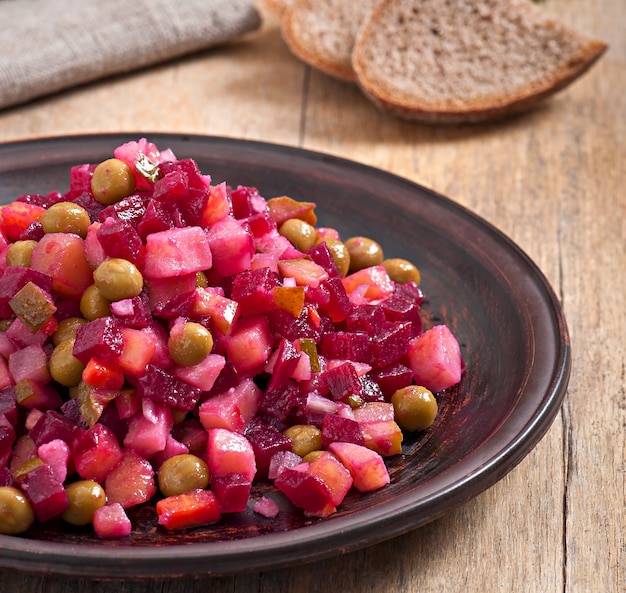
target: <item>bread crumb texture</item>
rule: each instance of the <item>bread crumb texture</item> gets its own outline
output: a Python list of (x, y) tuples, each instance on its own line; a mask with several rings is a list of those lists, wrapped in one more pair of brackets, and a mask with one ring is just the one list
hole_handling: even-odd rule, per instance
[(529, 98), (538, 98), (556, 91), (588, 68), (606, 48), (604, 44), (584, 37), (547, 16), (543, 8), (538, 8), (528, 0), (391, 0), (380, 4), (360, 31), (353, 58), (354, 68), (365, 91), (384, 102), (409, 110), (459, 113), (498, 109), (517, 103), (522, 107)]

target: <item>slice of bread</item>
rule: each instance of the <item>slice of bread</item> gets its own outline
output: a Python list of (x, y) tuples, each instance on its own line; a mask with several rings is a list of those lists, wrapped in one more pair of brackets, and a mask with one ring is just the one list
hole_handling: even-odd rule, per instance
[(260, 2), (268, 11), (276, 16), (281, 17), (285, 10), (292, 4), (293, 0), (260, 0)]
[(587, 70), (606, 50), (607, 44), (584, 36), (557, 22), (529, 0), (385, 0), (372, 11), (360, 29), (353, 49), (352, 62), (359, 86), (380, 107), (402, 117), (427, 123), (460, 123), (492, 120), (525, 110), (568, 85)]
[(379, 0), (292, 0), (283, 12), (281, 20), (281, 31), (286, 43), (295, 55), (310, 65), (330, 75), (343, 80), (351, 81), (355, 79), (351, 59), (355, 38), (359, 27)]

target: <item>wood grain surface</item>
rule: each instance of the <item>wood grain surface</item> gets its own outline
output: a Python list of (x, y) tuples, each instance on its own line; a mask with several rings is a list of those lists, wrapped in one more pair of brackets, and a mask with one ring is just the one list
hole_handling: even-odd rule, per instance
[(623, 0), (544, 0), (540, 6), (570, 25), (611, 45), (598, 64), (583, 78), (532, 113), (495, 124), (441, 128), (410, 124), (378, 112), (355, 87), (328, 78), (293, 59), (280, 37), (275, 18), (267, 12), (262, 29), (237, 42), (180, 60), (81, 87), (0, 113), (0, 141), (80, 133), (133, 131), (206, 134), (267, 141), (318, 150), (379, 167), (427, 186), (474, 210), (517, 242), (549, 278), (565, 309), (574, 353), (570, 387), (561, 412), (541, 443), (504, 479), (468, 503), (420, 529), (381, 544), (335, 558), (293, 568), (212, 579), (114, 582), (34, 575), (0, 569), (0, 591), (20, 593), (121, 593), (134, 592), (296, 593), (330, 591), (346, 593), (515, 592), (620, 593), (626, 584), (626, 351), (626, 42)]

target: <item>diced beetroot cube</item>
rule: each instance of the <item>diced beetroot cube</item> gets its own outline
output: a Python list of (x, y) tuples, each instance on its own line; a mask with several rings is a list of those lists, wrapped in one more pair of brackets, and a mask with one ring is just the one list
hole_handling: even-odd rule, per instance
[(336, 359), (349, 360), (360, 362), (369, 362), (371, 359), (371, 341), (369, 336), (363, 332), (352, 332), (338, 331), (331, 333), (326, 333), (322, 336), (319, 346), (320, 353), (328, 358)]
[(193, 409), (198, 401), (201, 393), (200, 389), (178, 379), (173, 375), (157, 366), (151, 364), (147, 367), (145, 375), (139, 378), (137, 385), (139, 395), (178, 410), (189, 411)]
[(452, 386), (460, 381), (463, 367), (459, 344), (455, 337), (446, 325), (437, 325), (411, 341), (408, 353), (409, 363), (413, 372), (415, 382), (434, 392), (440, 391)]
[(272, 455), (267, 473), (267, 477), (272, 480), (276, 478), (281, 472), (286, 467), (292, 468), (302, 463), (302, 458), (298, 455), (289, 449), (290, 450), (281, 450)]
[(352, 332), (359, 331), (364, 332), (370, 335), (375, 335), (382, 331), (386, 318), (382, 306), (378, 305), (364, 304), (364, 305), (352, 308), (346, 319), (346, 326), (347, 330)]
[(422, 325), (420, 313), (420, 304), (416, 301), (412, 301), (395, 292), (392, 296), (382, 302), (380, 306), (384, 313), (386, 319), (390, 321), (407, 322), (411, 322), (411, 337), (415, 337), (421, 333), (422, 329)]
[(331, 277), (321, 285), (328, 293), (329, 298), (327, 304), (322, 306), (322, 311), (328, 315), (335, 323), (345, 320), (352, 306), (350, 302), (340, 277)]
[(353, 364), (348, 361), (332, 368), (327, 369), (323, 374), (323, 379), (330, 393), (335, 400), (343, 400), (351, 395), (357, 395), (361, 393), (361, 383)]
[(15, 430), (11, 422), (6, 417), (4, 414), (0, 414), (0, 469), (6, 468), (8, 465), (13, 453), (13, 446), (16, 440), (16, 435)]
[(200, 405), (198, 414), (201, 422), (205, 429), (216, 428), (224, 428), (228, 430), (239, 432), (243, 431), (245, 425), (253, 418), (256, 413), (262, 392), (252, 379), (248, 378), (223, 393), (210, 397)]
[(277, 453), (284, 452), (291, 452), (292, 443), (290, 439), (273, 426), (259, 419), (255, 419), (247, 425), (244, 434), (251, 444), (254, 452), (257, 466), (257, 473), (260, 478), (264, 478), (268, 476), (271, 463)]
[(73, 356), (86, 365), (92, 357), (107, 362), (115, 362), (121, 353), (123, 346), (123, 338), (121, 330), (121, 323), (110, 316), (106, 316), (90, 321), (79, 326), (77, 330), (73, 351)]
[(42, 345), (45, 343), (49, 336), (46, 332), (42, 330), (32, 333), (28, 327), (17, 317), (15, 317), (6, 331), (6, 336), (17, 349), (25, 348), (25, 347), (33, 345)]
[(213, 260), (208, 236), (201, 227), (194, 226), (179, 228), (175, 228), (151, 234), (146, 237), (145, 254), (143, 269), (144, 276), (149, 279), (173, 278), (177, 276), (191, 274), (211, 268)]
[(304, 397), (300, 392), (298, 384), (291, 380), (282, 387), (274, 389), (266, 389), (261, 396), (259, 404), (259, 410), (264, 413), (284, 423), (294, 420), (297, 413), (304, 403)]
[(67, 495), (62, 482), (56, 477), (51, 467), (43, 462), (20, 476), (18, 481), (22, 489), (27, 496), (31, 503), (36, 517), (40, 521), (46, 521), (63, 513), (69, 506)]
[(112, 431), (102, 424), (97, 424), (88, 430), (83, 432), (74, 442), (71, 447), (72, 458), (78, 474), (84, 479), (92, 479), (102, 484), (110, 472), (122, 459), (122, 450), (117, 439)]
[(166, 406), (157, 404), (144, 398), (141, 412), (129, 419), (128, 430), (124, 439), (124, 446), (146, 459), (150, 459), (153, 455), (165, 449), (167, 439), (174, 422), (171, 410)]
[(413, 373), (410, 368), (398, 362), (395, 362), (385, 367), (381, 368), (372, 369), (370, 373), (371, 378), (379, 385), (386, 400), (389, 400), (395, 391), (412, 383), (413, 377)]
[(412, 281), (402, 284), (396, 284), (395, 289), (395, 294), (401, 296), (406, 299), (419, 305), (424, 301), (424, 295), (420, 287)]
[(110, 503), (96, 510), (93, 517), (93, 523), (94, 529), (97, 535), (102, 538), (117, 538), (129, 536), (133, 528), (131, 522), (121, 504), (117, 503)]
[(279, 508), (277, 504), (271, 499), (267, 497), (263, 496), (253, 504), (253, 511), (267, 518), (273, 518), (277, 516), (279, 512)]
[(359, 394), (360, 398), (365, 402), (385, 402), (385, 397), (379, 385), (373, 380), (369, 374), (366, 374), (359, 377), (361, 385), (361, 390)]
[(407, 352), (412, 335), (411, 322), (388, 322), (371, 342), (372, 354), (371, 364), (375, 367), (384, 367), (403, 357)]
[(8, 385), (0, 388), (0, 416), (5, 416), (8, 421), (14, 426), (15, 426), (18, 420), (18, 411), (16, 402), (14, 389), (12, 385)]
[(343, 443), (338, 442), (329, 444), (329, 449), (349, 471), (352, 477), (354, 487), (361, 492), (367, 492), (375, 490), (382, 487), (390, 482), (390, 477), (382, 457), (374, 451), (363, 446), (350, 443)]
[(275, 355), (272, 359), (271, 377), (268, 386), (269, 391), (283, 387), (288, 383), (300, 361), (300, 352), (297, 351), (291, 341), (283, 339), (280, 343)]
[(257, 249), (261, 246), (257, 241), (262, 241), (265, 236), (276, 231), (276, 226), (268, 211), (264, 211), (247, 217), (246, 218), (246, 222), (254, 238)]
[(337, 414), (327, 414), (324, 418), (322, 425), (322, 445), (326, 448), (331, 442), (348, 442), (363, 445), (364, 439), (361, 427), (358, 422), (349, 418), (343, 417)]
[(37, 447), (50, 441), (56, 439), (60, 439), (71, 445), (75, 437), (81, 431), (77, 424), (65, 416), (54, 410), (48, 410), (43, 413), (29, 432), (30, 436)]
[(156, 507), (158, 518), (158, 524), (163, 526), (170, 530), (178, 530), (216, 522), (221, 518), (221, 509), (218, 499), (212, 491), (197, 489), (185, 493), (165, 498), (158, 501)]
[(326, 516), (336, 511), (335, 507), (332, 503), (332, 495), (328, 487), (323, 480), (307, 471), (309, 464), (304, 463), (292, 468), (285, 468), (277, 477), (274, 482), (275, 486), (296, 506), (304, 510), (306, 514), (313, 516)]
[(331, 252), (326, 242), (325, 241), (321, 241), (308, 252), (308, 254), (314, 262), (323, 267), (329, 275), (330, 278), (336, 277), (340, 277), (340, 275)]
[(64, 199), (71, 201), (75, 204), (84, 208), (87, 212), (91, 221), (97, 221), (99, 213), (103, 208), (103, 206), (92, 194), (90, 188), (88, 191), (80, 192), (69, 192), (64, 195)]
[(126, 450), (120, 461), (110, 472), (106, 478), (104, 486), (108, 503), (119, 502), (125, 509), (148, 501), (157, 492), (153, 468), (149, 462), (132, 451)]
[(272, 340), (267, 319), (263, 316), (256, 315), (252, 316), (239, 318), (236, 324), (228, 335), (223, 338), (222, 342), (226, 350), (228, 357), (238, 372), (245, 372), (264, 367), (272, 349)]
[(242, 434), (219, 428), (208, 430), (208, 437), (206, 461), (212, 478), (232, 473), (242, 474), (247, 480), (252, 481), (256, 473), (256, 463), (253, 449), (249, 441)]
[(91, 179), (94, 171), (97, 165), (95, 164), (81, 164), (70, 167), (70, 180), (69, 191), (80, 192), (88, 192), (91, 188)]
[(5, 362), (9, 355), (17, 349), (15, 345), (9, 337), (8, 337), (6, 332), (0, 332), (0, 355)]
[(246, 508), (250, 496), (251, 486), (251, 482), (245, 477), (239, 474), (233, 473), (220, 476), (211, 477), (211, 489), (215, 494), (220, 504), (222, 513), (243, 512)]
[(110, 306), (112, 316), (119, 321), (125, 326), (137, 329), (142, 329), (148, 327), (152, 320), (149, 302), (145, 293), (141, 293), (139, 296), (118, 301), (112, 302)]
[(143, 253), (143, 246), (142, 241), (134, 226), (124, 220), (107, 217), (97, 230), (96, 235), (107, 257), (121, 258), (130, 261), (136, 265), (140, 265)]
[(145, 241), (146, 237), (153, 233), (164, 231), (177, 226), (183, 226), (181, 221), (176, 220), (176, 216), (181, 216), (174, 204), (162, 203), (155, 200), (150, 200), (147, 205), (145, 214), (137, 226), (137, 231), (143, 241)]
[[(13, 380), (11, 374), (9, 370), (8, 364), (5, 359), (1, 354), (0, 356), (0, 390), (3, 390), (7, 388), (11, 388), (13, 384)], [(0, 412), (2, 404), (0, 400)], [(12, 390), (11, 393), (14, 397), (14, 393)]]
[(294, 317), (291, 313), (281, 309), (272, 310), (267, 313), (266, 317), (269, 322), (272, 335), (277, 339), (284, 338), (293, 341), (300, 338), (309, 338), (318, 341), (322, 334), (322, 329), (318, 320), (313, 319), (310, 314), (308, 307), (305, 306), (298, 317)]
[(111, 205), (104, 208), (99, 214), (99, 218), (100, 222), (104, 222), (108, 217), (114, 219), (128, 223), (135, 229), (137, 225), (144, 217), (148, 200), (145, 195), (136, 194), (132, 194)]
[(198, 420), (194, 419), (189, 419), (176, 424), (172, 430), (172, 437), (186, 446), (191, 454), (193, 454), (203, 459), (206, 457), (207, 445), (208, 437), (207, 432)]
[(188, 194), (189, 188), (189, 182), (187, 174), (177, 164), (172, 164), (173, 168), (164, 173), (163, 177), (157, 180), (154, 186), (153, 193), (153, 199), (162, 202), (175, 202), (183, 198)]
[(239, 186), (229, 194), (230, 195), (234, 217), (238, 219), (246, 218), (265, 211), (267, 208), (265, 199), (259, 193), (256, 187)]
[(214, 262), (214, 267), (218, 273), (225, 277), (250, 269), (251, 259), (254, 252), (253, 237), (247, 232), (243, 225), (233, 218), (224, 218), (213, 225), (208, 232), (208, 239)]
[(280, 280), (277, 274), (273, 272), (268, 268), (261, 268), (254, 270), (246, 270), (237, 274), (234, 278), (231, 294), (231, 298), (239, 303), (240, 311), (242, 315), (253, 315), (267, 312), (275, 307), (272, 295), (272, 289), (281, 286)]
[(9, 486), (16, 487), (16, 483), (11, 470), (7, 467), (0, 467), (0, 487)]
[(30, 282), (49, 293), (52, 289), (52, 279), (50, 275), (29, 268), (18, 266), (8, 266), (1, 276), (0, 289), (0, 316), (3, 318), (10, 318), (13, 313), (8, 303), (20, 289)]
[(170, 319), (179, 316), (187, 316), (189, 315), (195, 299), (196, 277), (196, 273), (189, 273), (177, 277), (146, 280), (145, 286), (151, 310), (154, 315)]

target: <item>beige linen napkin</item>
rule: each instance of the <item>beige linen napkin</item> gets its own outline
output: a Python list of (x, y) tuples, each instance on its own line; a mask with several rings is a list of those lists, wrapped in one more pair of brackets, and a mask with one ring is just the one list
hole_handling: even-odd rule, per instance
[(107, 76), (132, 70), (220, 44), (259, 27), (261, 18), (250, 0), (0, 0), (0, 109), (66, 88)]

